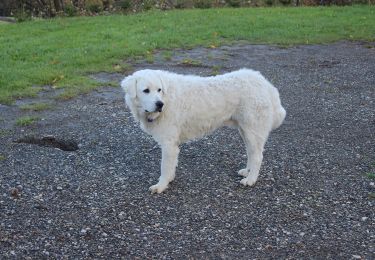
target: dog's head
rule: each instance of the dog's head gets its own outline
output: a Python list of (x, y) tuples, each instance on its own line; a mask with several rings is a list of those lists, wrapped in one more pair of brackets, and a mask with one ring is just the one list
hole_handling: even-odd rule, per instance
[(125, 99), (127, 104), (130, 108), (135, 117), (139, 120), (143, 116), (148, 122), (152, 122), (162, 113), (165, 106), (164, 96), (165, 90), (165, 85), (160, 75), (160, 71), (148, 70), (141, 70), (125, 78), (121, 83), (121, 85), (126, 94)]

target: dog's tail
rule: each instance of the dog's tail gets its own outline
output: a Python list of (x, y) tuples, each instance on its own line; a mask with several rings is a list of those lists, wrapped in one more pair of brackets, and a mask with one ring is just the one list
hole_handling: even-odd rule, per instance
[(286, 116), (286, 111), (281, 104), (281, 103), (278, 90), (275, 88), (274, 87), (273, 96), (273, 111), (274, 109), (273, 123), (272, 128), (273, 130), (279, 127), (283, 122)]

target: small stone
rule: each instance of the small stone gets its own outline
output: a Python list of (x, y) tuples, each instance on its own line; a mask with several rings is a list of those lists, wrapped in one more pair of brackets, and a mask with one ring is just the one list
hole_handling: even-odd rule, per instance
[(362, 259), (362, 257), (358, 255), (353, 255), (351, 256), (355, 259)]
[(57, 186), (56, 190), (57, 189), (58, 190), (62, 190), (63, 188), (61, 186)]
[(85, 229), (84, 227), (82, 230), (81, 228), (80, 234), (82, 235), (86, 235), (90, 229), (91, 228), (87, 228)]
[(125, 217), (125, 212), (121, 211), (118, 216), (120, 219), (124, 219)]
[(369, 218), (367, 217), (362, 217), (361, 220), (363, 221), (365, 221)]
[(273, 248), (271, 245), (267, 244), (265, 247), (265, 249), (269, 250)]
[(11, 188), (10, 191), (10, 195), (14, 198), (18, 198), (20, 197), (20, 193), (19, 189), (15, 188)]

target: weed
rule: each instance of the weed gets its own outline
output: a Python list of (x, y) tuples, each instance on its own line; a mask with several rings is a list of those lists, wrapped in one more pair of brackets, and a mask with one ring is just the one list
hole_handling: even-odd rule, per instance
[(41, 111), (51, 109), (51, 107), (52, 107), (50, 103), (31, 103), (33, 104), (24, 105), (20, 107), (20, 109), (28, 111)]
[(66, 6), (65, 4), (64, 11), (65, 12), (67, 16), (72, 17), (78, 14), (76, 13), (78, 12), (75, 6), (71, 4), (67, 4)]
[(164, 51), (163, 50), (162, 55), (165, 61), (170, 61), (172, 60), (173, 52), (171, 51)]
[(213, 54), (209, 53), (206, 55), (206, 58), (209, 60), (213, 60), (214, 58)]
[(74, 90), (75, 89), (69, 89), (65, 90), (65, 91), (61, 93), (56, 96), (55, 97), (56, 100), (63, 101), (69, 100), (79, 95), (80, 93), (78, 89)]
[(367, 173), (366, 176), (370, 179), (375, 179), (375, 173), (371, 172)]
[(147, 53), (145, 58), (146, 60), (146, 62), (151, 64), (154, 63), (154, 55), (152, 53), (148, 52)]
[(194, 60), (189, 58), (187, 58), (183, 59), (180, 63), (181, 65), (195, 67), (200, 67), (202, 66), (202, 62), (198, 60)]
[(6, 159), (6, 157), (5, 156), (0, 154), (0, 161), (2, 161)]
[(218, 75), (219, 73), (220, 75), (220, 71), (221, 67), (222, 66), (216, 65), (212, 67), (211, 75), (214, 76)]
[(112, 87), (119, 87), (120, 85), (120, 83), (116, 81), (108, 81), (110, 82), (106, 82), (105, 85), (105, 86)]
[(40, 119), (38, 118), (40, 117), (32, 116), (23, 116), (25, 117), (21, 117), (16, 120), (16, 125), (21, 126), (28, 126), (33, 124)]

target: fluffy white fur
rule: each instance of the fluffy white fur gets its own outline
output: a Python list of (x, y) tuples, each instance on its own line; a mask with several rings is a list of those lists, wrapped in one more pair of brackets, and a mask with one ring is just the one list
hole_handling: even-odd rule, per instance
[(285, 118), (286, 112), (280, 101), (278, 90), (262, 76), (259, 72), (247, 69), (242, 69), (237, 71), (213, 77), (201, 77), (189, 75), (181, 75), (159, 70), (140, 70), (125, 78), (120, 84), (126, 93), (125, 100), (135, 119), (140, 122), (141, 128), (155, 139), (162, 148), (161, 176), (158, 183), (149, 188), (152, 193), (160, 193), (164, 191), (175, 177), (175, 169), (177, 165), (180, 144), (186, 141), (201, 137), (224, 125), (231, 126), (237, 128), (246, 146), (247, 154), (247, 166), (237, 173), (243, 177), (240, 184), (252, 186), (257, 180), (263, 156), (264, 145), (270, 132), (280, 126)]

